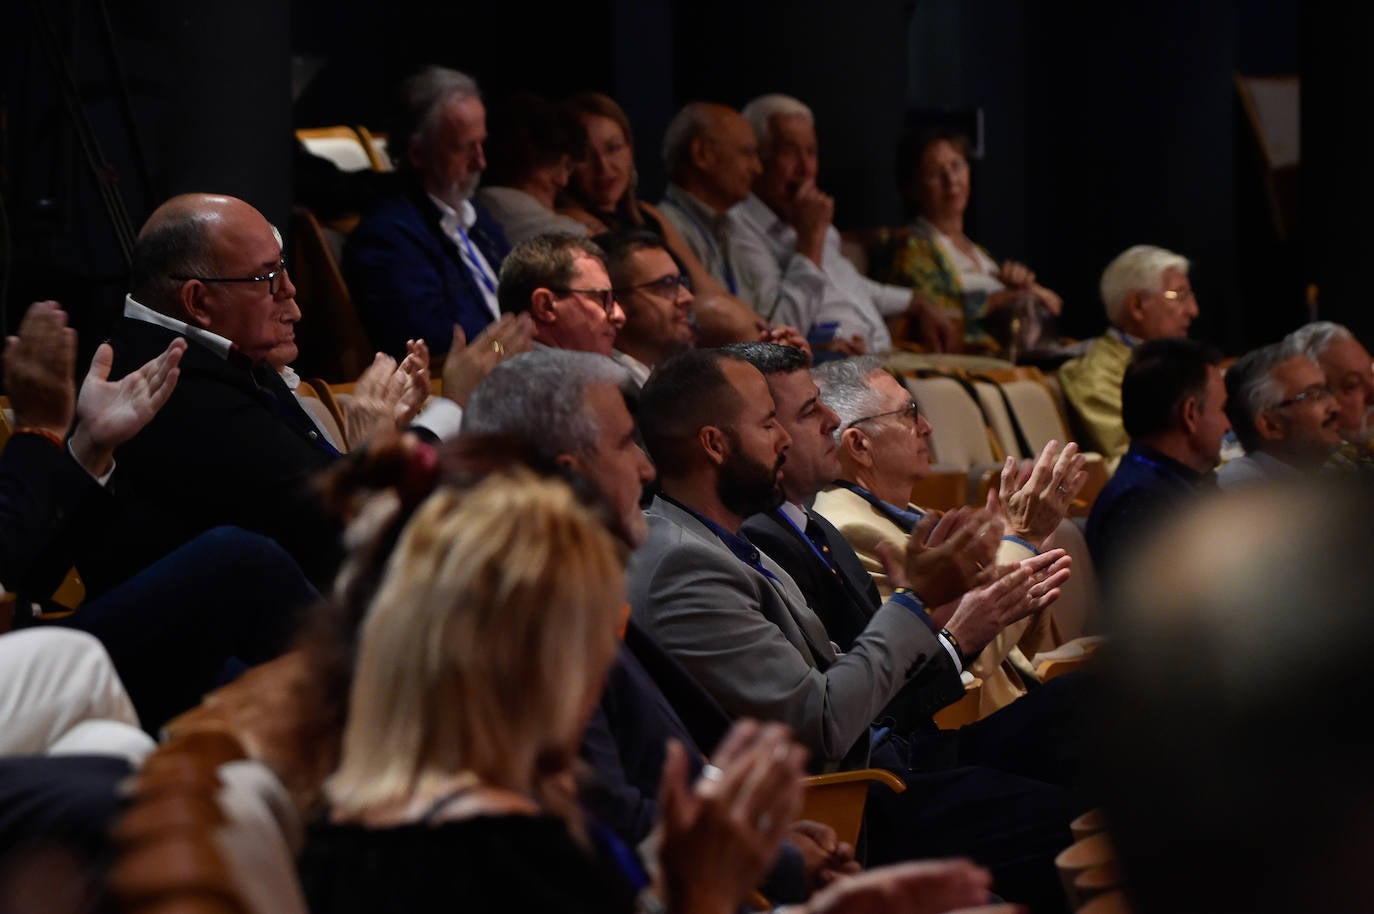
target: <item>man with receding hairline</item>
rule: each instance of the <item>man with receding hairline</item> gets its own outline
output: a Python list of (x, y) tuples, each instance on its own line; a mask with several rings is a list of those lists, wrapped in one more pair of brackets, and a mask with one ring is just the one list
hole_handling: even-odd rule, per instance
[[(115, 355), (112, 377), (118, 378), (148, 361), (180, 335), (188, 341), (179, 384), (164, 408), (122, 453), (120, 483), (104, 516), (91, 526), (93, 538), (78, 548), (78, 566), (89, 591), (99, 593), (207, 529), (226, 523), (269, 536), (294, 556), (320, 590), (328, 586), (340, 554), (338, 521), (323, 510), (309, 478), (334, 461), (344, 443), (331, 440), (297, 399), (288, 363), (297, 356), (294, 328), (301, 315), (277, 230), (249, 203), (227, 195), (185, 194), (167, 201), (150, 216), (134, 246), (130, 292), (113, 340)], [(354, 403), (355, 431), (395, 425), (403, 394), (414, 399), (428, 394), (427, 357), (418, 352), (393, 373), (383, 360), (366, 375), (389, 386), (386, 400)], [(457, 428), (456, 406), (443, 400), (429, 412), (433, 432)]]

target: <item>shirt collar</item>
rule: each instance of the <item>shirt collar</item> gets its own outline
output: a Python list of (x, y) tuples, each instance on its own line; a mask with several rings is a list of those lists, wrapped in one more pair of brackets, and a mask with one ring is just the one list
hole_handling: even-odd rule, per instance
[(728, 212), (719, 215), (703, 202), (674, 183), (669, 183), (664, 193), (665, 199), (677, 205), (694, 218), (706, 225), (714, 227), (725, 223), (728, 218)]
[(751, 224), (759, 231), (769, 237), (781, 246), (795, 248), (797, 237), (795, 229), (775, 213), (761, 198), (751, 194), (748, 198), (733, 208), (731, 212), (747, 223)]
[(789, 501), (784, 501), (779, 509), (798, 529), (805, 530), (809, 518), (804, 508)]
[(463, 200), (460, 207), (456, 210), (447, 203), (432, 194), (428, 194), (429, 198), (440, 212), (440, 227), (450, 233), (455, 233), (460, 229), (465, 232), (471, 229), (476, 221), (476, 209), (470, 200)]
[(733, 533), (698, 512), (661, 492), (658, 497), (688, 513), (703, 524), (724, 543), (737, 558), (757, 568), (761, 568), (761, 552), (741, 533)]
[(1109, 328), (1108, 333), (1114, 336), (1131, 350), (1134, 350), (1142, 341), (1142, 340), (1114, 326)]
[(193, 341), (210, 350), (223, 359), (228, 359), (235, 347), (231, 341), (210, 331), (195, 326), (160, 313), (139, 303), (130, 295), (126, 295), (124, 310), (124, 317), (159, 326), (177, 333)]

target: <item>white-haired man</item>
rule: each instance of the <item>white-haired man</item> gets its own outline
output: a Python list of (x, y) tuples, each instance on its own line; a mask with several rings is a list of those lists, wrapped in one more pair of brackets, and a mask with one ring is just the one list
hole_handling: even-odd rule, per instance
[(1119, 254), (1105, 269), (1100, 280), (1100, 292), (1111, 328), (1091, 344), (1083, 356), (1064, 363), (1058, 375), (1065, 397), (1075, 413), (1085, 439), (1084, 449), (1102, 452), (1112, 470), (1130, 444), (1121, 419), (1121, 383), (1133, 350), (1141, 341), (1186, 336), (1191, 323), (1198, 315), (1198, 305), (1188, 278), (1189, 261), (1179, 254), (1154, 246), (1136, 245)]
[(741, 111), (756, 135), (763, 171), (753, 182), (753, 194), (732, 209), (736, 258), (742, 274), (752, 278), (751, 298), (761, 312), (808, 330), (815, 341), (829, 335), (836, 340), (862, 341), (864, 352), (885, 352), (891, 348), (891, 337), (884, 319), (909, 314), (923, 338), (942, 351), (954, 343), (954, 328), (940, 313), (906, 288), (881, 284), (863, 276), (841, 252), (839, 235), (832, 223), (835, 201), (817, 187), (818, 147), (812, 111), (805, 104), (789, 95), (771, 94), (755, 98)]
[(400, 359), (408, 339), (423, 338), (434, 353), (447, 353), (458, 325), (469, 341), (500, 315), (497, 297), (497, 273), (509, 247), (500, 226), (472, 200), (485, 166), (486, 115), (477, 84), (465, 74), (439, 67), (427, 67), (402, 84), (400, 106), (388, 143), (403, 188), (370, 211), (349, 237), (344, 265), (353, 299), (375, 345)]

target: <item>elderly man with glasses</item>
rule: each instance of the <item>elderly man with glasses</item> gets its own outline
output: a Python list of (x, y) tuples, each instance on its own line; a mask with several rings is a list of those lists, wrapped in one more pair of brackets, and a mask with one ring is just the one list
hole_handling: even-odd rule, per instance
[[(929, 423), (907, 391), (875, 358), (867, 357), (823, 364), (814, 373), (823, 403), (837, 414), (839, 425), (833, 430), (840, 470), (834, 484), (817, 494), (813, 509), (836, 527), (857, 553), (885, 598), (897, 584), (890, 579), (882, 551), (903, 548), (927, 512), (909, 503), (913, 485), (930, 473)], [(1003, 469), (1000, 487), (989, 500), (1005, 514), (1007, 533), (996, 556), (999, 564), (1019, 562), (1038, 554), (1058, 526), (1084, 481), (1083, 460), (1072, 443), (1061, 450), (1051, 441), (1024, 479), (1011, 459)], [(940, 635), (958, 655), (962, 666), (984, 681), (980, 708), (984, 715), (1004, 707), (1026, 693), (1025, 679), (1035, 674), (1017, 646), (1031, 624), (1031, 617), (1016, 620), (970, 643), (958, 627), (960, 616), (957, 609)]]
[[(77, 548), (77, 563), (89, 594), (102, 592), (213, 526), (232, 525), (271, 537), (291, 554), (320, 589), (330, 582), (340, 553), (337, 522), (324, 510), (309, 477), (371, 434), (409, 423), (429, 393), (428, 356), (418, 342), (400, 366), (381, 355), (360, 380), (344, 420), (349, 441), (334, 440), (296, 397), (298, 380), (288, 365), (297, 355), (294, 326), (301, 318), (279, 233), (253, 206), (234, 197), (188, 193), (165, 202), (150, 216), (134, 245), (130, 293), (113, 339), (115, 379), (142, 365), (180, 336), (187, 341), (179, 384), (160, 413), (121, 450), (119, 482), (107, 511), (91, 527), (98, 533)], [(460, 414), (455, 404), (437, 397), (425, 416), (425, 427), (434, 435), (456, 434)]]
[(1187, 336), (1190, 324), (1198, 315), (1198, 304), (1188, 278), (1189, 260), (1176, 253), (1150, 245), (1136, 245), (1119, 254), (1105, 269), (1100, 280), (1100, 292), (1110, 326), (1107, 332), (1093, 341), (1082, 356), (1062, 364), (1057, 375), (1064, 394), (1081, 427), (1084, 447), (1102, 453), (1112, 471), (1130, 444), (1121, 416), (1121, 383), (1135, 347), (1148, 340)]
[(1226, 411), (1234, 432), (1247, 453), (1226, 463), (1217, 473), (1218, 484), (1225, 489), (1264, 480), (1296, 476), (1321, 469), (1342, 445), (1340, 406), (1321, 368), (1289, 343), (1283, 342), (1262, 347), (1241, 357), (1226, 373)]

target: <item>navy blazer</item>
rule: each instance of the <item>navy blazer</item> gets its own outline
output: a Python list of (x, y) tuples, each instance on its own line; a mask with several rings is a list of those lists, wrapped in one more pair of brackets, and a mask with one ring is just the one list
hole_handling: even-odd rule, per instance
[[(456, 244), (440, 229), (441, 213), (430, 197), (411, 180), (406, 192), (385, 199), (363, 218), (348, 238), (344, 255), (344, 272), (355, 305), (375, 347), (400, 360), (405, 356), (406, 339), (424, 338), (433, 354), (448, 352), (455, 324), (460, 324), (470, 341), (493, 319), (477, 281), (465, 263)], [(474, 202), (478, 220), (467, 234), (496, 274), (510, 248), (498, 223)]]

